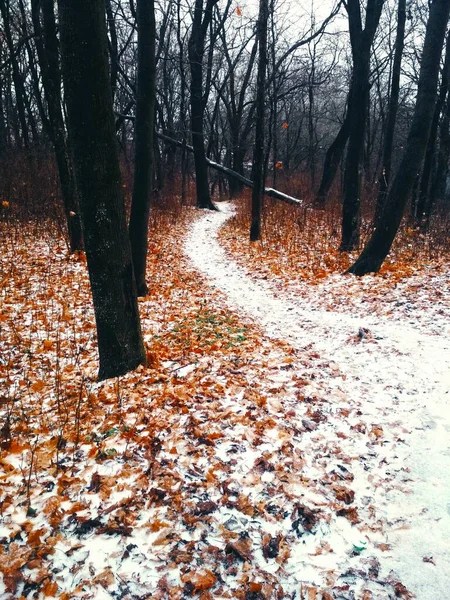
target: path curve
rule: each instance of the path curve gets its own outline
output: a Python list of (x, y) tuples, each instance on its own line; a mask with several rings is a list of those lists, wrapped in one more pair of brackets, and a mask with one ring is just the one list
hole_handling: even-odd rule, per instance
[[(384, 521), (395, 525), (389, 535), (392, 551), (383, 556), (382, 568), (395, 571), (404, 585), (420, 600), (435, 600), (450, 597), (450, 341), (443, 336), (381, 317), (360, 318), (349, 314), (307, 309), (307, 299), (302, 298), (301, 303), (293, 296), (272, 288), (269, 282), (252, 280), (247, 273), (230, 259), (220, 245), (217, 236), (219, 229), (233, 213), (232, 205), (221, 205), (221, 212), (206, 212), (193, 224), (185, 243), (185, 251), (196, 269), (216, 288), (224, 292), (231, 308), (254, 319), (265, 331), (268, 336), (285, 340), (298, 349), (314, 346), (322, 357), (335, 361), (345, 375), (344, 390), (360, 408), (365, 416), (387, 428), (394, 418), (401, 422), (406, 433), (405, 442), (393, 447), (392, 465), (402, 463), (402, 471), (408, 471), (412, 494), (394, 489), (382, 492)], [(373, 336), (373, 344), (348, 343), (362, 327), (369, 328)]]

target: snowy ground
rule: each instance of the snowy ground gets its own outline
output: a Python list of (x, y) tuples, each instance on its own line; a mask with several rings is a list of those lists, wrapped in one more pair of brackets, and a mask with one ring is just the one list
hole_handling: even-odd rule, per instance
[(118, 379), (98, 384), (94, 321), (84, 257), (69, 256), (63, 242), (54, 231), (6, 230), (0, 241), (0, 600), (58, 598), (62, 600), (187, 600), (379, 600), (448, 598), (450, 589), (449, 434), (449, 395), (450, 275), (443, 269), (410, 277), (389, 286), (384, 278), (334, 275), (315, 284), (293, 280), (290, 286), (275, 278), (257, 282), (258, 268), (246, 273), (217, 243), (217, 232), (230, 213), (229, 207), (219, 213), (185, 211), (173, 226), (172, 215), (158, 215), (148, 259), (149, 296), (139, 302), (149, 365)]
[[(301, 296), (269, 281), (257, 281), (230, 259), (217, 241), (217, 231), (232, 213), (231, 206), (221, 205), (221, 212), (205, 214), (192, 228), (185, 249), (193, 264), (211, 284), (226, 294), (231, 308), (252, 317), (272, 337), (282, 339), (297, 349), (317, 352), (317, 368), (324, 364), (335, 369), (339, 376), (330, 379), (328, 390), (322, 380), (319, 394), (327, 394), (331, 414), (339, 410), (339, 397), (345, 397), (348, 404), (347, 434), (342, 433), (342, 452), (356, 458), (350, 467), (354, 476), (351, 486), (355, 493), (355, 504), (362, 515), (365, 509), (379, 527), (369, 526), (365, 532), (366, 554), (377, 558), (383, 574), (394, 571), (403, 585), (420, 600), (444, 599), (450, 595), (450, 340), (450, 324), (447, 304), (440, 311), (430, 305), (431, 318), (422, 305), (418, 311), (409, 303), (409, 312), (391, 311), (391, 315), (364, 316), (368, 305), (361, 305), (361, 310), (341, 302), (338, 311), (330, 310), (330, 297), (338, 289), (340, 299), (345, 298), (346, 290), (367, 285), (367, 280), (356, 280), (348, 276), (335, 276), (317, 286), (310, 286), (309, 298), (303, 287)], [(357, 447), (351, 432), (365, 427), (368, 435), (368, 448)], [(323, 451), (323, 439), (316, 445), (312, 438), (302, 450), (316, 454)], [(364, 525), (355, 528), (356, 538), (361, 537)], [(345, 536), (337, 527), (336, 536)], [(408, 297), (398, 304), (407, 304)]]

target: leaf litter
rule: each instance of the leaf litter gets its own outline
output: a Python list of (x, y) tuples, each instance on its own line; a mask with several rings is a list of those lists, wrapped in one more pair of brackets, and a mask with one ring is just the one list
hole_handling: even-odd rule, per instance
[[(96, 383), (95, 329), (83, 256), (69, 258), (62, 242), (53, 233), (29, 244), (24, 231), (11, 241), (2, 235), (0, 338), (0, 411), (1, 426), (0, 553), (0, 598), (234, 598), (251, 599), (292, 598), (411, 598), (396, 552), (400, 536), (412, 530), (410, 519), (415, 476), (409, 459), (415, 437), (425, 442), (444, 424), (435, 419), (424, 422), (424, 406), (414, 416), (402, 403), (406, 378), (383, 380), (373, 394), (364, 377), (358, 382), (342, 361), (338, 342), (350, 352), (355, 368), (364, 368), (363, 357), (376, 352), (347, 322), (335, 340), (331, 322), (322, 322), (322, 334), (331, 343), (317, 344), (314, 321), (286, 322), (289, 335), (267, 323), (267, 309), (251, 312), (244, 292), (241, 304), (221, 293), (223, 277), (242, 294), (248, 282), (216, 248), (213, 236), (223, 216), (206, 215), (191, 226), (186, 249), (203, 278), (193, 268), (177, 242), (197, 213), (191, 210), (177, 227), (160, 227), (151, 244), (148, 276), (150, 295), (139, 302), (149, 365), (115, 381)], [(421, 566), (433, 586), (437, 570), (444, 573), (447, 557), (436, 539), (433, 548), (420, 548)], [(436, 479), (436, 503), (413, 514), (421, 526), (430, 527), (436, 519), (441, 490)], [(251, 290), (253, 304), (262, 307), (270, 288)], [(396, 347), (395, 359), (405, 364), (408, 349)], [(199, 255), (205, 250), (213, 273), (205, 270)], [(271, 315), (282, 322), (288, 307), (283, 299), (283, 310)], [(426, 400), (413, 397), (413, 408)], [(444, 447), (436, 448), (442, 460)]]

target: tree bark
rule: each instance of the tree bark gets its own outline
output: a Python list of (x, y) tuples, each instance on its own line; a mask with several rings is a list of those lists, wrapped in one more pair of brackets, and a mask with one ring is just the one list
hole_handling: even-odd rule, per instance
[(406, 16), (406, 0), (399, 0), (398, 6), (397, 27), (392, 74), (391, 91), (389, 101), (387, 121), (384, 140), (382, 166), (377, 198), (374, 223), (377, 223), (383, 207), (386, 197), (391, 175), (392, 155), (395, 126), (398, 108), (400, 84), (401, 66), (404, 44)]
[(378, 224), (364, 250), (347, 272), (357, 275), (362, 275), (379, 270), (389, 252), (401, 222), (407, 201), (411, 193), (417, 173), (423, 160), (430, 131), (436, 100), (436, 92), (439, 74), (439, 66), (450, 9), (450, 0), (434, 0), (431, 5), (427, 25), (418, 84), (417, 98), (412, 122), (402, 160), (386, 199)]
[(445, 194), (446, 182), (449, 168), (450, 150), (450, 89), (447, 89), (447, 95), (439, 131), (439, 148), (436, 171), (431, 187), (429, 202), (426, 208), (426, 212), (424, 228), (428, 228), (432, 208), (437, 202), (443, 198)]
[(72, 147), (85, 240), (85, 246), (96, 320), (100, 361), (99, 380), (122, 375), (146, 361), (140, 324), (130, 244), (126, 224), (124, 201), (122, 192), (108, 64), (107, 37), (104, 0), (59, 0), (62, 64), (67, 106), (69, 134)]
[(250, 241), (258, 241), (261, 237), (261, 219), (262, 201), (264, 193), (265, 168), (264, 151), (264, 133), (266, 73), (267, 69), (267, 29), (269, 9), (268, 8), (268, 0), (260, 0), (259, 7), (259, 13), (257, 25), (257, 40), (259, 48), (258, 59), (257, 84), (256, 93), (256, 115), (255, 142), (253, 156), (252, 178), (253, 182), (251, 219), (250, 234)]
[(145, 280), (148, 244), (148, 227), (150, 211), (152, 184), (154, 130), (156, 69), (155, 50), (156, 29), (155, 24), (154, 0), (138, 0), (136, 5), (138, 42), (138, 64), (135, 132), (135, 168), (133, 192), (129, 228), (134, 271), (138, 296), (144, 296), (148, 294), (148, 288)]
[(349, 137), (344, 176), (344, 188), (342, 222), (341, 251), (351, 251), (357, 248), (359, 244), (361, 193), (361, 166), (363, 157), (365, 133), (368, 110), (370, 86), (369, 81), (371, 48), (382, 10), (384, 0), (367, 0), (365, 26), (362, 30), (361, 13), (359, 0), (348, 0), (347, 7), (353, 62), (353, 69), (351, 89), (352, 97), (350, 101), (352, 109), (349, 113)]
[(422, 171), (419, 190), (419, 195), (416, 207), (415, 218), (415, 225), (426, 231), (428, 221), (427, 214), (429, 215), (431, 211), (430, 200), (430, 189), (433, 171), (435, 166), (437, 138), (438, 134), (439, 122), (446, 98), (449, 86), (450, 68), (450, 35), (447, 35), (447, 39), (444, 64), (440, 89), (435, 108)]
[(205, 42), (207, 30), (212, 18), (212, 9), (218, 0), (208, 0), (203, 12), (203, 0), (195, 0), (194, 16), (191, 33), (188, 44), (188, 51), (191, 75), (190, 92), (191, 114), (192, 143), (194, 150), (194, 158), (196, 178), (197, 208), (216, 209), (210, 198), (203, 128), (204, 111), (203, 92), (203, 62), (205, 47)]
[[(59, 47), (56, 30), (53, 0), (32, 0), (32, 17), (36, 38), (36, 46), (49, 118), (49, 134), (54, 146), (67, 225), (70, 251), (74, 252), (83, 249), (83, 239), (78, 199), (73, 170), (66, 141), (65, 127), (61, 101), (61, 78), (59, 62)], [(41, 28), (40, 7), (42, 11), (43, 25)]]

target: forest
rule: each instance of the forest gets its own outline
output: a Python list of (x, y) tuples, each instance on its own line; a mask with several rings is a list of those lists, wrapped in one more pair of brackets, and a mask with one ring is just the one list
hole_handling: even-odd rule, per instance
[(0, 599), (92, 599), (383, 600), (447, 598), (450, 590), (450, 375), (450, 0), (20, 0), (0, 0)]

